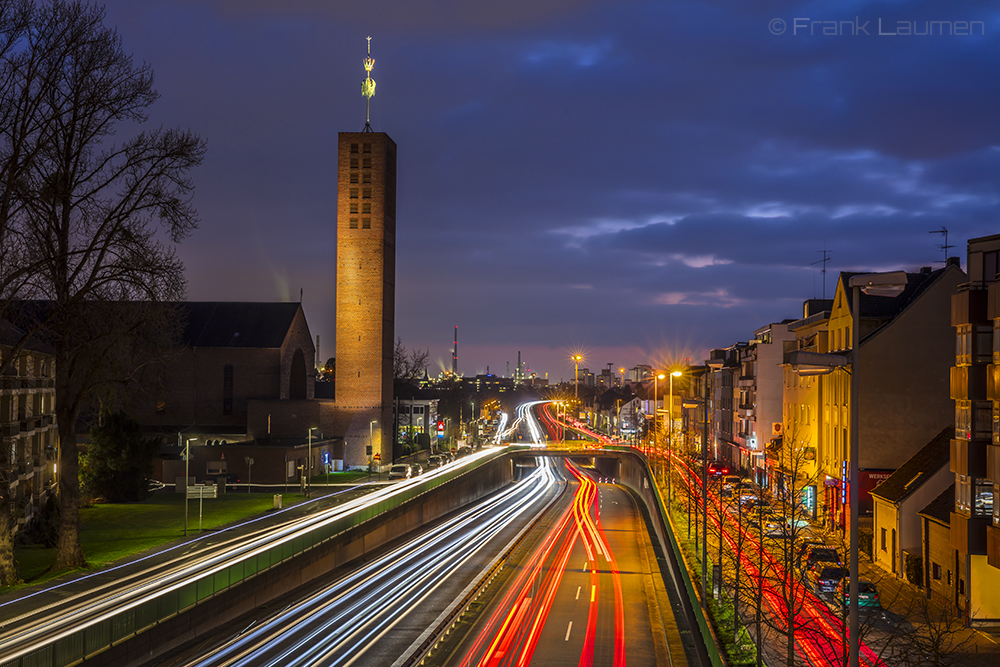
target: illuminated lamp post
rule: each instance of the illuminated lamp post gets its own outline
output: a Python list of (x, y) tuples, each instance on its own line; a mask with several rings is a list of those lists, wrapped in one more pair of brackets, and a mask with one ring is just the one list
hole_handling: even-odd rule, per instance
[[(859, 667), (860, 632), (859, 625), (859, 500), (860, 490), (859, 467), (859, 402), (860, 292), (873, 296), (896, 297), (905, 289), (907, 282), (905, 270), (887, 273), (860, 274), (850, 277), (848, 285), (852, 290), (852, 325), (851, 330), (850, 433), (848, 479), (848, 499), (850, 516), (849, 557), (849, 576), (848, 667)], [(847, 357), (839, 355), (804, 352), (790, 352), (787, 361), (795, 372), (801, 375), (826, 375), (837, 368), (846, 369)]]
[(574, 355), (570, 358), (574, 361), (575, 371), (574, 381), (575, 397), (578, 401), (578, 372), (579, 362), (583, 359), (582, 355)]
[(660, 459), (657, 441), (658, 435), (658, 380), (665, 379), (665, 375), (661, 373), (654, 375), (654, 409), (653, 432), (652, 448), (654, 460), (654, 479), (657, 473), (656, 468), (656, 462)]
[(668, 424), (667, 476), (668, 498), (668, 508), (672, 499), (672, 440), (673, 424), (672, 415), (673, 379), (682, 375), (682, 371), (677, 370), (670, 372), (669, 391)]

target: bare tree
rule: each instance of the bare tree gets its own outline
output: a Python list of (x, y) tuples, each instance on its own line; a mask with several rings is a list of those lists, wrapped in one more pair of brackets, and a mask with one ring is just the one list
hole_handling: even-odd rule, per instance
[[(205, 144), (192, 133), (175, 129), (138, 130), (131, 127), (147, 121), (146, 109), (158, 98), (149, 64), (136, 65), (122, 49), (116, 30), (104, 26), (104, 9), (74, 1), (48, 0), (36, 4), (12, 1), (0, 6), (0, 14), (27, 18), (10, 26), (23, 30), (16, 39), (4, 32), (0, 45), (11, 43), (0, 55), (0, 108), (17, 123), (17, 131), (3, 134), (4, 190), (0, 190), (0, 284), (9, 305), (11, 297), (42, 299), (48, 304), (26, 328), (26, 335), (43, 334), (55, 349), (61, 519), (56, 569), (74, 568), (85, 564), (79, 540), (79, 492), (76, 421), (101, 373), (93, 362), (111, 351), (108, 319), (95, 304), (141, 300), (178, 301), (184, 293), (183, 269), (173, 247), (197, 227), (197, 215), (189, 200), (194, 187), (186, 173), (202, 161)], [(112, 137), (124, 127), (132, 135), (116, 145)]]
[(393, 375), (394, 381), (412, 381), (419, 380), (426, 371), (429, 355), (429, 350), (414, 349), (409, 351), (403, 344), (402, 339), (398, 337), (394, 347), (393, 364)]

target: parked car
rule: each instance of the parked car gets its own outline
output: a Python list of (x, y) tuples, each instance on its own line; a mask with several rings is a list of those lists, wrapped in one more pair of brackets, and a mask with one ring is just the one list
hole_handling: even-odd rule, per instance
[(805, 540), (800, 543), (795, 556), (795, 563), (797, 567), (801, 567), (802, 560), (810, 547), (824, 547), (826, 546), (824, 542), (812, 540)]
[(816, 561), (807, 573), (807, 581), (814, 592), (832, 593), (837, 591), (837, 587), (848, 574), (847, 570), (838, 563), (822, 561)]
[(427, 465), (428, 470), (439, 468), (444, 464), (443, 457), (438, 455), (435, 455), (428, 458)]
[(411, 477), (415, 477), (421, 475), (423, 471), (422, 467), (418, 463), (410, 464), (411, 472)]
[(814, 545), (806, 549), (802, 559), (802, 567), (808, 570), (817, 562), (824, 561), (843, 565), (842, 560), (836, 548), (823, 545)]
[(406, 464), (396, 464), (391, 467), (388, 476), (389, 480), (398, 479), (409, 479), (412, 475), (411, 465)]
[(777, 520), (771, 520), (765, 521), (761, 529), (765, 537), (784, 539), (792, 537), (793, 531), (791, 525), (780, 516)]
[[(859, 609), (881, 609), (881, 605), (878, 592), (876, 587), (873, 583), (863, 580), (859, 580), (858, 584), (859, 588), (858, 599), (858, 603)], [(850, 580), (848, 576), (844, 576), (840, 582), (842, 603), (846, 608), (850, 603)]]

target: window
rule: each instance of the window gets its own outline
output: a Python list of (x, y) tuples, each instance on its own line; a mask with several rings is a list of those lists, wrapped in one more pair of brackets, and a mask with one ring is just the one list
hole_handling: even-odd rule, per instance
[(932, 576), (935, 581), (940, 581), (942, 577), (942, 569), (940, 565), (936, 563), (932, 563)]
[(164, 414), (166, 411), (166, 401), (162, 399), (157, 401), (156, 408), (156, 414)]
[(1000, 272), (1000, 267), (998, 267), (998, 251), (983, 252), (983, 282), (996, 282), (997, 273)]
[(365, 183), (371, 183), (371, 176), (370, 172), (365, 172), (362, 176), (362, 182)]
[(351, 144), (350, 153), (355, 154), (359, 152), (359, 144), (357, 143), (353, 143)]
[(884, 527), (881, 530), (881, 545), (880, 547), (882, 551), (887, 551), (887, 531)]
[(362, 218), (362, 229), (370, 229), (371, 227), (371, 219), (366, 217), (367, 218)]
[(223, 415), (231, 415), (233, 411), (233, 366), (229, 364), (224, 365), (223, 392)]
[(370, 199), (371, 197), (371, 188), (364, 188), (362, 191), (362, 198), (366, 199)]
[(969, 513), (971, 505), (970, 501), (971, 491), (971, 478), (959, 474), (956, 478), (955, 489), (955, 508), (957, 512)]
[(371, 159), (369, 158), (364, 158), (362, 164), (363, 164), (363, 168), (368, 169), (372, 168), (371, 167)]
[(356, 184), (359, 182), (359, 178), (357, 173), (351, 173), (350, 176), (350, 183), (352, 184)]
[(362, 207), (362, 212), (366, 214), (370, 214), (371, 212), (371, 203), (367, 202), (365, 202)]
[(353, 169), (358, 169), (359, 163), (359, 162), (358, 158), (350, 158), (350, 168)]
[(355, 215), (359, 213), (358, 207), (358, 203), (356, 202), (351, 202), (350, 205), (350, 213)]
[(356, 188), (351, 188), (350, 191), (350, 198), (353, 199), (357, 199), (358, 197), (358, 189)]
[(972, 515), (982, 517), (993, 517), (993, 486), (990, 481), (977, 478), (973, 480), (973, 508)]
[(363, 152), (367, 154), (371, 154), (371, 144), (369, 143), (364, 143), (363, 146)]
[(354, 217), (355, 218), (350, 218), (349, 224), (349, 228), (352, 229), (357, 229), (358, 227), (358, 218)]

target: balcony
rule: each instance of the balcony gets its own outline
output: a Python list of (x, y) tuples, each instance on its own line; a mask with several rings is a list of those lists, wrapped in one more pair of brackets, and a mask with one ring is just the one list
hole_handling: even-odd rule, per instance
[(988, 382), (988, 378), (992, 380), (992, 374), (987, 371), (994, 366), (976, 365), (972, 366), (955, 366), (950, 369), (951, 400), (992, 400), (989, 395), (993, 384)]
[(989, 565), (1000, 570), (1000, 526), (991, 525), (987, 527), (987, 561)]
[(0, 389), (5, 393), (11, 393), (20, 391), (21, 387), (21, 378), (13, 376), (9, 376), (0, 378)]
[(990, 446), (988, 442), (973, 440), (951, 439), (951, 447), (950, 470), (955, 474), (981, 478), (987, 477), (987, 453)]
[(950, 525), (951, 547), (963, 553), (974, 555), (987, 555), (987, 530), (991, 523), (991, 517), (974, 517), (964, 514), (952, 512), (950, 516)]
[(988, 324), (988, 294), (986, 290), (972, 288), (952, 295), (951, 312), (951, 323), (953, 327), (969, 324)]
[(10, 422), (8, 423), (0, 423), (0, 437), (17, 437), (20, 433), (20, 422)]

